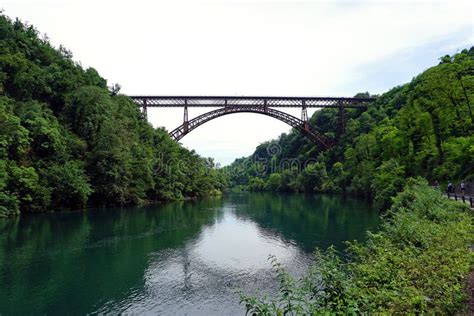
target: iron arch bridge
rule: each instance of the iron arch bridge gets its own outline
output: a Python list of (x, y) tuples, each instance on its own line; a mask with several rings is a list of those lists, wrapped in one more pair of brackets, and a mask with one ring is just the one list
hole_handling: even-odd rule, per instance
[[(184, 108), (184, 112), (183, 123), (168, 134), (176, 141), (180, 141), (183, 137), (198, 127), (209, 121), (222, 116), (235, 113), (257, 113), (275, 118), (287, 124), (300, 131), (314, 143), (324, 149), (328, 149), (334, 144), (334, 140), (325, 135), (309, 125), (308, 121), (307, 108), (335, 108), (339, 109), (339, 134), (344, 133), (345, 127), (345, 108), (357, 108), (365, 110), (368, 103), (372, 102), (376, 99), (370, 98), (348, 98), (326, 97), (239, 97), (197, 96), (131, 96), (132, 100), (142, 109), (142, 112), (146, 119), (148, 107), (180, 107)], [(190, 120), (188, 118), (188, 107), (212, 107), (217, 109), (210, 111)], [(302, 109), (301, 115), (301, 119), (273, 108), (280, 107), (286, 108), (297, 107)]]

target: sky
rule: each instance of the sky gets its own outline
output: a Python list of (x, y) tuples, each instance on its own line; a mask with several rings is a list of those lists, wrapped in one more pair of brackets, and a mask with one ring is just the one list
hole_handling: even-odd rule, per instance
[[(94, 67), (110, 84), (117, 83), (122, 87), (121, 92), (130, 95), (332, 96), (352, 97), (359, 92), (382, 93), (393, 87), (407, 82), (424, 70), (438, 63), (438, 58), (474, 46), (474, 1), (295, 1), (251, 0), (193, 1), (47, 0), (4, 0), (0, 7), (8, 16), (30, 22), (56, 46), (62, 45), (72, 51), (74, 59), (86, 67)], [(181, 142), (184, 146), (225, 165), (240, 157), (251, 155), (257, 145), (290, 130), (289, 125), (262, 115), (245, 113), (225, 116), (208, 122), (183, 138)], [(155, 127), (163, 126), (170, 131), (182, 123), (183, 109), (152, 108), (148, 110), (148, 120)], [(190, 119), (211, 109), (189, 108)], [(300, 118), (300, 109), (289, 109), (285, 111)]]

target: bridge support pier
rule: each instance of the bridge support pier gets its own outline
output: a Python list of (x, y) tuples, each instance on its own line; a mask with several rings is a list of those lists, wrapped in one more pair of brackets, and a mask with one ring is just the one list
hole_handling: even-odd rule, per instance
[(143, 116), (145, 119), (146, 121), (147, 119), (147, 102), (146, 98), (143, 102), (142, 111)]
[(301, 119), (304, 123), (303, 124), (304, 130), (309, 131), (308, 115), (307, 110), (306, 104), (305, 100), (302, 100), (302, 106)]
[(346, 125), (345, 112), (345, 108), (342, 103), (341, 101), (338, 102), (339, 106), (339, 119), (340, 127), (339, 125), (340, 131), (339, 130), (340, 135), (341, 135), (345, 133)]
[(184, 112), (183, 121), (183, 129), (186, 134), (189, 130), (188, 110), (187, 103), (187, 99), (185, 102)]
[(305, 100), (302, 101), (302, 106), (301, 119), (303, 122), (307, 122), (308, 120), (307, 108), (306, 105)]

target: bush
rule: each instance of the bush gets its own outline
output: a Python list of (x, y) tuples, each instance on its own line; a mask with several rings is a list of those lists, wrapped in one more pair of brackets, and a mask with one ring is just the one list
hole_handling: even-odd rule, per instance
[(80, 208), (86, 206), (88, 198), (92, 191), (91, 187), (86, 176), (83, 163), (79, 161), (69, 161), (64, 164), (54, 164), (45, 170), (45, 179), (46, 177), (52, 188), (52, 201), (51, 203), (53, 207), (58, 207)]
[(387, 209), (391, 204), (391, 200), (396, 194), (402, 190), (405, 181), (404, 176), (404, 167), (399, 165), (398, 161), (394, 159), (392, 159), (383, 162), (380, 167), (377, 168), (374, 178), (372, 182), (372, 189), (375, 193), (374, 204), (378, 209)]
[(451, 314), (461, 311), (465, 298), (464, 285), (474, 258), (469, 246), (474, 242), (472, 216), (466, 205), (446, 199), (438, 192), (430, 188), (424, 180), (410, 179), (403, 192), (394, 199), (393, 205), (386, 215), (386, 220), (379, 233), (369, 233), (366, 244), (350, 243), (348, 253), (352, 259), (348, 262), (343, 262), (332, 247), (324, 252), (316, 250), (316, 260), (306, 276), (297, 281), (290, 277), (273, 257), (272, 262), (277, 272), (281, 284), (279, 295), (276, 299), (270, 300), (252, 297), (241, 294), (241, 302), (246, 305), (247, 312), (262, 314), (310, 314), (333, 313), (341, 314), (360, 313), (416, 314), (420, 313)]

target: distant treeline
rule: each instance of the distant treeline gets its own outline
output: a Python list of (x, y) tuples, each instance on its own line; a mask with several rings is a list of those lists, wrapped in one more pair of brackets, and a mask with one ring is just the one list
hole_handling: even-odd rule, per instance
[(2, 14), (0, 18), (0, 216), (17, 214), (21, 212), (34, 212), (110, 204), (135, 204), (155, 200), (170, 200), (214, 194), (226, 186), (226, 178), (214, 165), (212, 159), (205, 159), (175, 143), (163, 129), (155, 129), (144, 119), (136, 105), (127, 97), (119, 94), (118, 84), (108, 88), (106, 81), (92, 68), (85, 69), (72, 59), (72, 53), (61, 46), (57, 50), (33, 27), (18, 20), (14, 21)]

